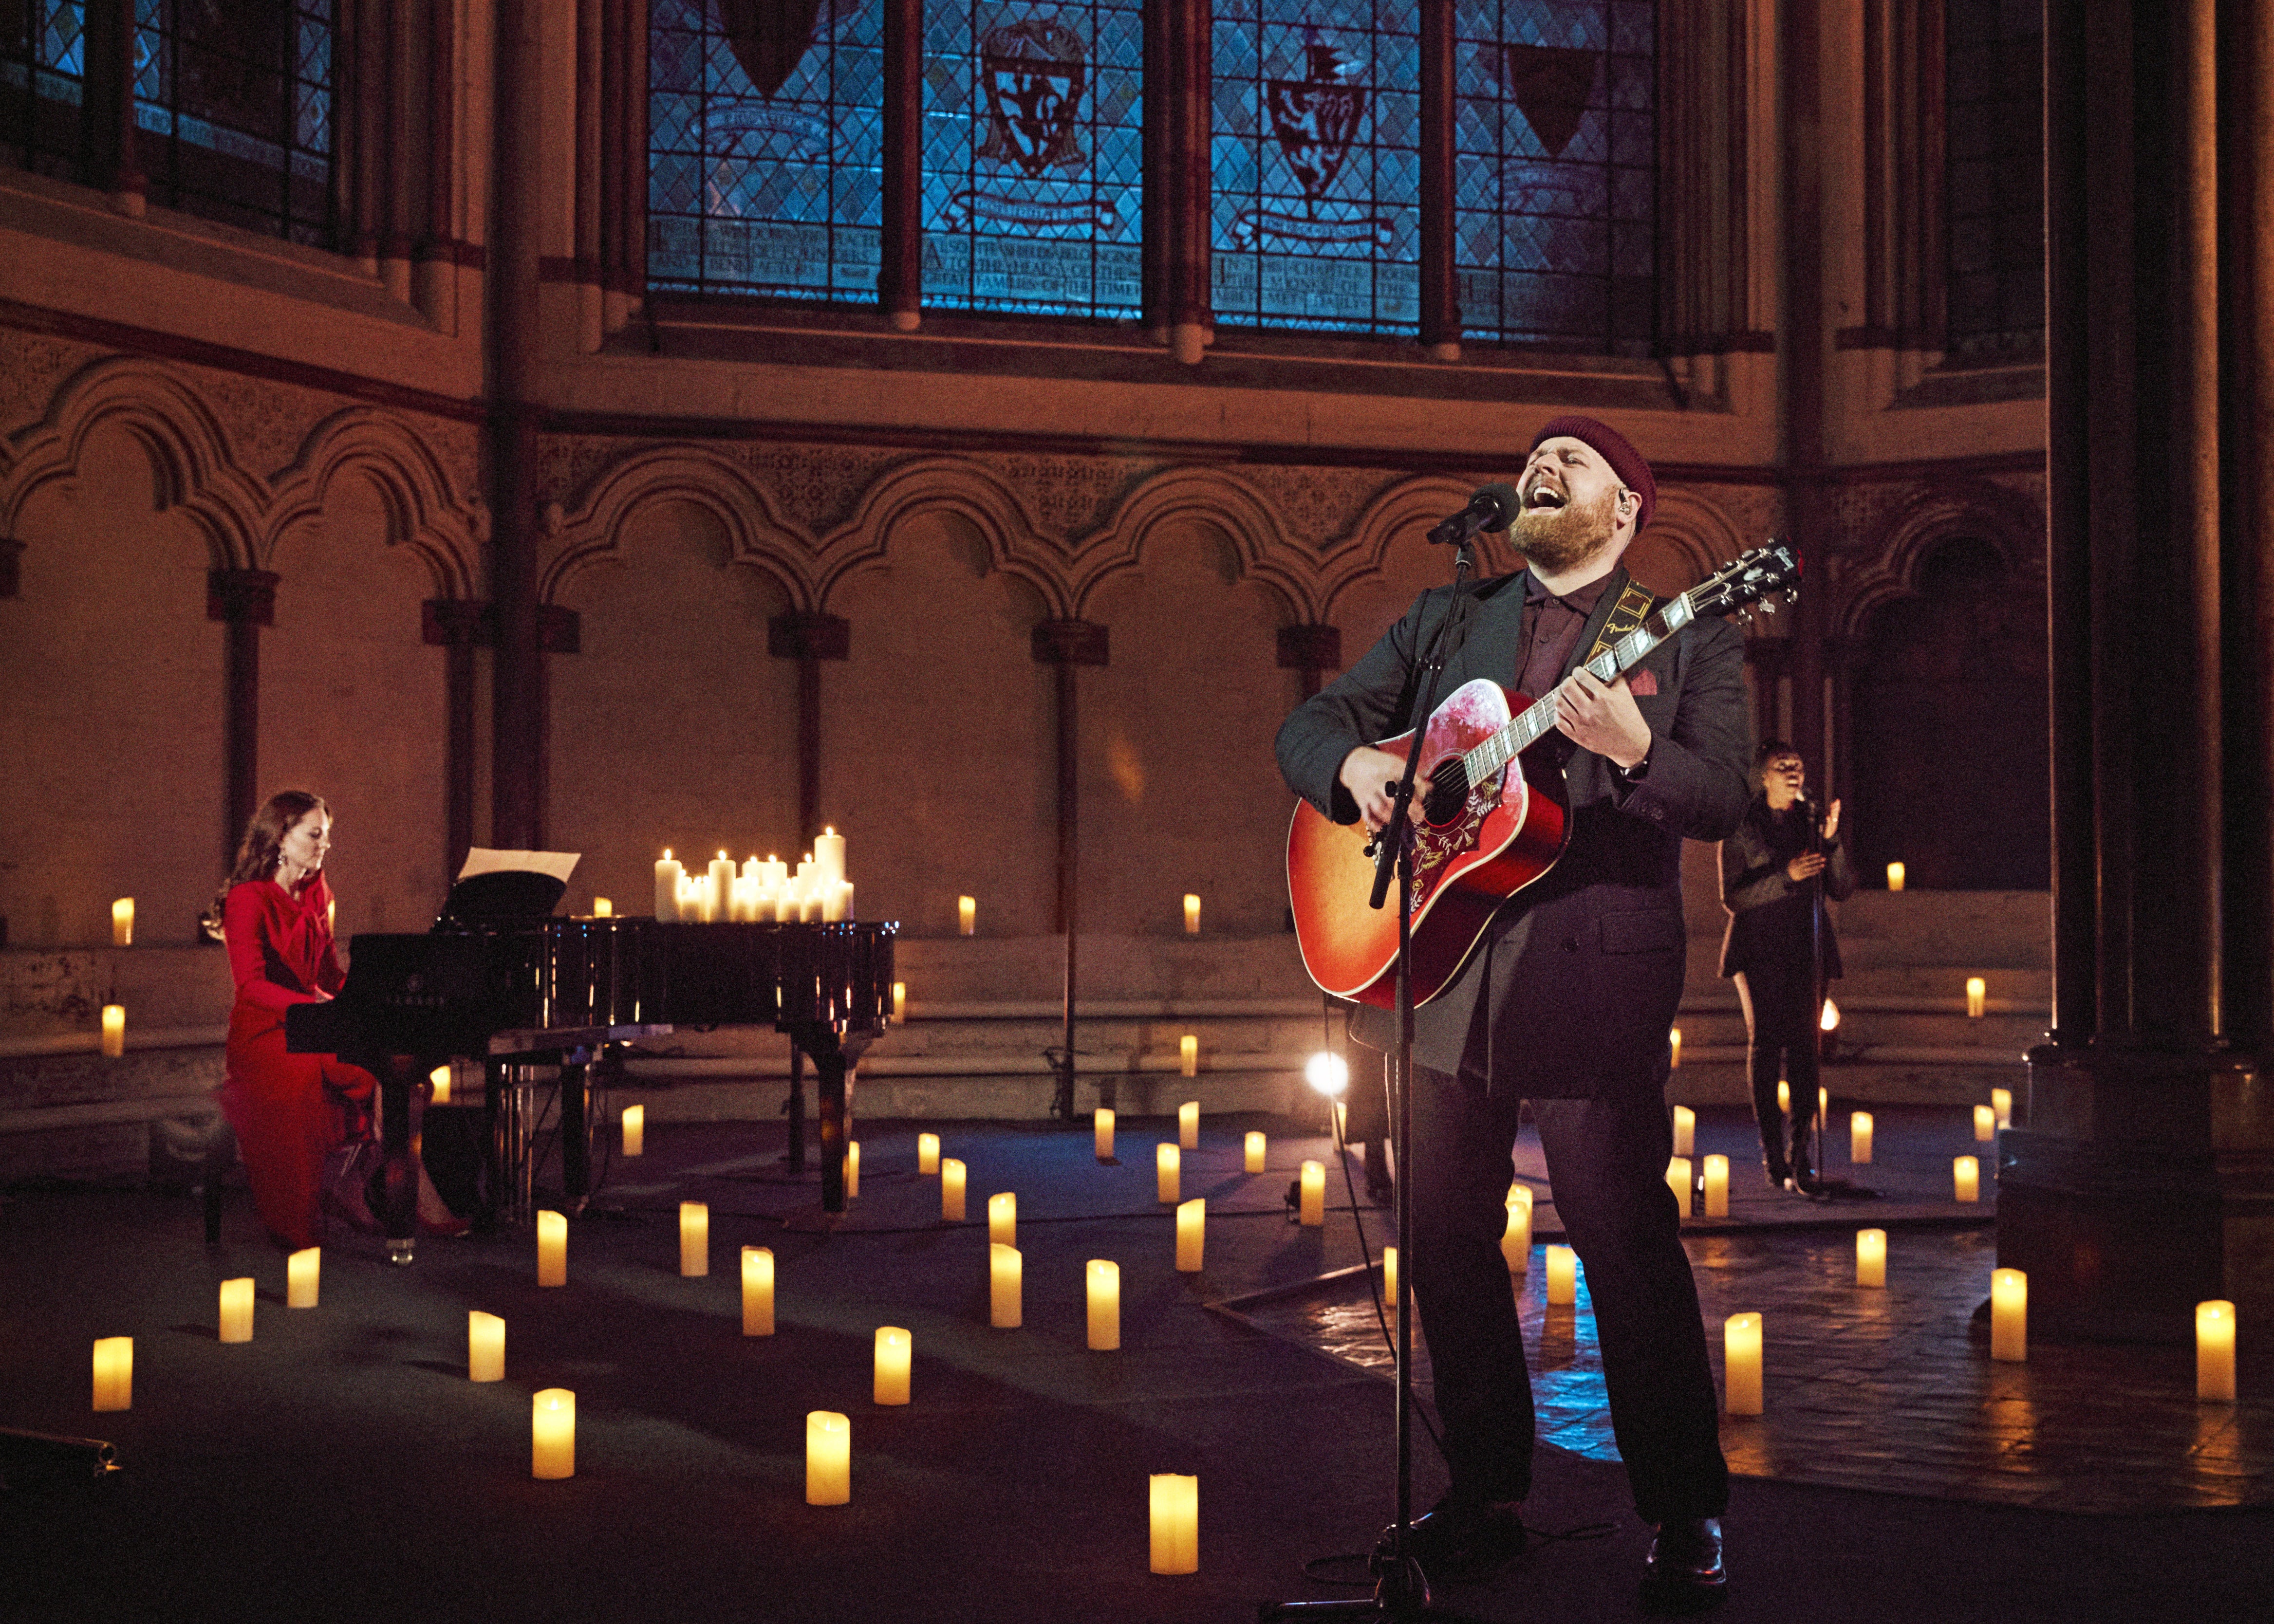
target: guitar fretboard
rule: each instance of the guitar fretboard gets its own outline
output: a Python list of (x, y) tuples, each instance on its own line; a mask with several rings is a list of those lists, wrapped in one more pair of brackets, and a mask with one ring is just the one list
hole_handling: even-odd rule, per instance
[[(1468, 785), (1480, 784), (1555, 727), (1557, 706), (1552, 691), (1464, 755), (1461, 761)], [(1669, 600), (1632, 632), (1607, 647), (1580, 667), (1607, 684), (1638, 663), (1668, 637), (1696, 617), (1690, 592)]]

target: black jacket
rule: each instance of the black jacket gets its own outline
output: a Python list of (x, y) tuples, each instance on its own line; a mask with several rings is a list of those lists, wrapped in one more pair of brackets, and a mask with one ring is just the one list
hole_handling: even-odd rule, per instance
[(1769, 811), (1765, 796), (1755, 794), (1736, 830), (1722, 842), (1720, 858), (1721, 900), (1730, 915), (1721, 955), (1720, 974), (1725, 977), (1777, 966), (1798, 969), (1811, 958), (1811, 898), (1821, 926), (1826, 978), (1843, 975), (1836, 936), (1822, 898), (1844, 898), (1855, 891), (1856, 876), (1844, 838), (1837, 834), (1826, 850), (1821, 885), (1793, 883), (1787, 869), (1790, 860), (1806, 847), (1808, 814), (1780, 819)]

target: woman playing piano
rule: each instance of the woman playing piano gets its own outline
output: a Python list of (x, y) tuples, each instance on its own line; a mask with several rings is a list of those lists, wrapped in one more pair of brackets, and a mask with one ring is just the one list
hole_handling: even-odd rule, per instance
[[(376, 1079), (366, 1071), (330, 1055), (289, 1052), (286, 1046), (285, 1011), (294, 1004), (329, 999), (343, 983), (330, 924), (333, 897), (321, 870), (330, 846), (331, 816), (320, 796), (293, 789), (273, 795), (249, 822), (232, 871), (215, 901), (236, 987), (220, 1101), (236, 1132), (258, 1211), (272, 1238), (289, 1250), (313, 1245), (321, 1205), (366, 1231), (376, 1229), (357, 1179), (326, 1176), (326, 1162), (340, 1152), (348, 1169), (361, 1165), (355, 1152), (372, 1139)], [(421, 1232), (454, 1235), (467, 1228), (440, 1200), (421, 1169), (418, 1210)]]

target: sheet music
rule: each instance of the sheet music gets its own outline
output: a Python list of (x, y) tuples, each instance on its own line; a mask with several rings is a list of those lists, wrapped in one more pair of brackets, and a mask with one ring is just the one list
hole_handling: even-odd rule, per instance
[(471, 848), (456, 880), (461, 882), (477, 875), (495, 871), (542, 873), (558, 880), (565, 886), (582, 854), (523, 850), (495, 850), (476, 847)]

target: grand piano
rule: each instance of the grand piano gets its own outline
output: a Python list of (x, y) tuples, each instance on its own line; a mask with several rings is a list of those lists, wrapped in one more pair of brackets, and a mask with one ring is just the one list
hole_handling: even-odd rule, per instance
[(493, 1190), (507, 1141), (520, 1132), (500, 1080), (508, 1064), (559, 1057), (563, 1192), (573, 1206), (589, 1194), (585, 1068), (593, 1056), (683, 1027), (757, 1023), (782, 1030), (816, 1070), (823, 1211), (843, 1212), (846, 1072), (890, 1019), (894, 923), (666, 922), (645, 917), (552, 918), (566, 884), (551, 875), (503, 869), (461, 879), (433, 929), (424, 934), (363, 933), (353, 937), (347, 981), (337, 997), (287, 1011), (287, 1047), (293, 1051), (337, 1053), (380, 1079), (381, 1163), (375, 1211), (385, 1229), (390, 1259), (409, 1263), (414, 1249), (417, 1180), (410, 1140), (410, 1094), (434, 1066), (452, 1058), (484, 1062)]

